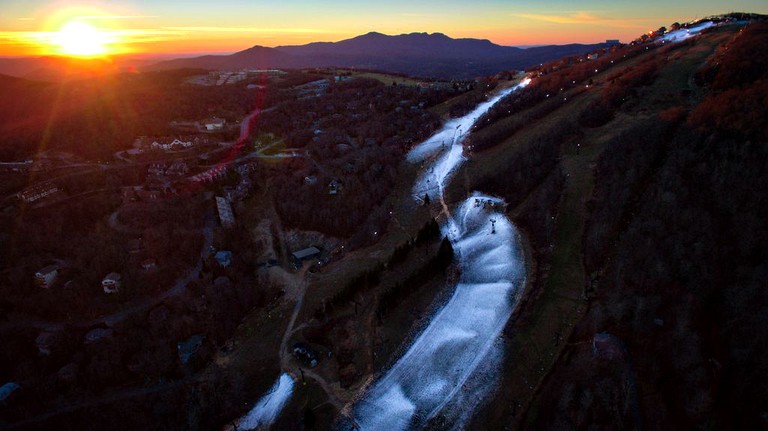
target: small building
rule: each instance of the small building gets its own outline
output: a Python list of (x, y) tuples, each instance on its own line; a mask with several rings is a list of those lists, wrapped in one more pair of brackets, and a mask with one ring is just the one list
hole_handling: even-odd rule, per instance
[(311, 348), (308, 344), (302, 342), (298, 342), (293, 345), (292, 352), (295, 358), (299, 360), (309, 367), (313, 367), (318, 364), (317, 355)]
[(207, 132), (208, 131), (213, 131), (222, 130), (226, 122), (225, 120), (220, 118), (214, 117), (214, 118), (203, 120), (203, 124)]
[(47, 288), (51, 287), (57, 278), (58, 274), (59, 267), (56, 265), (50, 265), (41, 269), (35, 273), (35, 281), (39, 286), (43, 288)]
[(341, 182), (336, 180), (332, 180), (328, 185), (329, 192), (327, 193), (330, 195), (335, 195), (341, 192), (343, 187)]
[(46, 181), (26, 188), (17, 195), (20, 199), (26, 203), (32, 203), (41, 199), (54, 195), (62, 190), (55, 184)]
[(183, 141), (177, 138), (171, 139), (164, 138), (153, 141), (151, 145), (150, 145), (153, 150), (174, 151), (190, 148), (194, 145), (191, 141)]
[(597, 53), (591, 53), (587, 55), (587, 59), (590, 60), (597, 60), (599, 56), (599, 54)]
[(221, 250), (214, 255), (214, 259), (220, 267), (225, 268), (231, 266), (232, 262), (232, 252), (225, 250)]
[(120, 288), (121, 284), (121, 274), (114, 272), (107, 275), (102, 281), (102, 286), (104, 293), (110, 294), (118, 292)]
[(294, 263), (297, 267), (301, 265), (303, 261), (314, 258), (320, 254), (320, 250), (315, 247), (310, 247), (291, 253), (294, 260)]

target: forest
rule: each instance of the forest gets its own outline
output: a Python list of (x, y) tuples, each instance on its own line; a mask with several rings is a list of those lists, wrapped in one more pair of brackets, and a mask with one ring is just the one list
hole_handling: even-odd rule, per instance
[(4, 76), (0, 76), (0, 94), (18, 102), (0, 105), (0, 160), (24, 160), (39, 151), (51, 149), (70, 152), (87, 159), (110, 158), (114, 152), (129, 147), (138, 136), (163, 136), (175, 134), (170, 125), (172, 121), (198, 121), (214, 116), (221, 117), (234, 124), (258, 107), (265, 109), (291, 96), (291, 87), (314, 79), (314, 75), (293, 71), (274, 85), (267, 85), (266, 89), (246, 89), (250, 83), (264, 84), (269, 82), (268, 78), (256, 77), (232, 85), (214, 86), (203, 86), (186, 83), (186, 79), (208, 72), (200, 70), (174, 70), (161, 72), (127, 73), (100, 77), (89, 80), (76, 80), (57, 83), (42, 83)]

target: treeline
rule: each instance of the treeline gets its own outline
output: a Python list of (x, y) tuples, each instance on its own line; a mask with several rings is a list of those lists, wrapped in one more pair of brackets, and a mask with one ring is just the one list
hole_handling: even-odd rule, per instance
[(394, 266), (406, 260), (408, 256), (415, 248), (435, 239), (441, 234), (439, 225), (435, 219), (430, 219), (418, 232), (415, 238), (397, 247), (390, 258), (387, 266), (390, 267)]
[[(595, 75), (626, 61), (648, 52), (651, 47), (656, 50), (654, 45), (630, 45), (603, 50), (597, 59), (587, 61), (586, 56), (574, 56), (551, 62), (534, 68), (529, 71), (535, 78), (531, 85), (514, 93), (500, 101), (477, 121), (471, 143), (475, 150), (480, 150), (497, 145), (531, 123), (549, 114), (567, 102), (564, 93), (569, 90), (568, 96), (572, 99), (594, 83), (593, 79)], [(617, 72), (608, 77), (608, 82), (601, 98), (591, 102), (590, 107), (582, 113), (578, 123), (585, 127), (597, 127), (606, 123), (612, 119), (616, 109), (633, 94), (633, 88), (650, 84), (655, 76), (661, 60), (656, 60), (657, 56), (649, 56), (647, 60)], [(663, 48), (664, 52), (674, 48)]]
[(587, 267), (594, 270), (604, 260), (620, 234), (627, 226), (632, 216), (643, 203), (642, 198), (644, 189), (666, 154), (666, 148), (669, 143), (669, 129), (677, 125), (664, 122), (659, 116), (654, 116), (619, 134), (611, 140), (596, 166), (595, 173), (598, 178), (590, 205), (590, 219), (586, 226), (584, 236), (584, 260)]
[[(292, 92), (257, 78), (232, 85), (202, 86), (184, 83), (189, 77), (208, 72), (197, 70), (175, 70), (169, 71), (119, 75), (90, 80), (45, 84), (7, 78), (0, 79), (0, 87), (5, 97), (16, 102), (0, 106), (0, 139), (4, 144), (0, 150), (0, 160), (18, 160), (39, 150), (52, 149), (68, 151), (87, 158), (110, 157), (116, 150), (129, 147), (139, 135), (155, 136), (172, 135), (176, 132), (168, 124), (175, 120), (202, 120), (213, 115), (225, 118), (231, 125), (257, 107), (264, 109), (293, 97)], [(279, 81), (280, 85), (288, 85), (308, 78), (300, 72), (293, 72)], [(246, 89), (247, 85), (252, 82), (268, 85), (266, 89)]]
[(582, 132), (572, 120), (566, 119), (557, 123), (543, 134), (514, 149), (516, 155), (504, 169), (508, 174), (503, 176), (488, 174), (474, 187), (481, 190), (487, 190), (495, 194), (501, 195), (512, 208), (519, 203), (539, 184), (543, 181), (558, 164), (561, 146), (572, 142), (580, 136)]
[[(482, 130), (474, 131), (470, 138), (470, 144), (475, 151), (480, 151), (494, 146), (499, 144), (512, 136), (520, 130), (528, 126), (535, 121), (544, 117), (560, 107), (568, 101), (558, 97), (540, 98), (536, 91), (530, 92), (523, 89), (519, 99), (520, 105), (515, 108), (519, 113), (515, 116), (502, 121), (498, 121), (489, 127), (477, 127)], [(519, 112), (527, 107), (531, 108), (526, 111)], [(491, 120), (490, 118), (485, 120), (487, 125)]]
[(464, 116), (473, 110), (479, 104), (487, 100), (489, 92), (495, 89), (499, 83), (495, 80), (491, 79), (484, 79), (476, 83), (471, 83), (461, 84), (461, 88), (458, 83), (454, 87), (458, 91), (461, 89), (466, 89), (467, 93), (458, 101), (452, 104), (449, 109), (449, 117), (454, 118)]
[[(643, 175), (639, 168), (646, 164), (647, 140), (632, 140), (635, 150), (617, 146), (614, 154), (606, 153), (606, 157), (626, 159), (624, 166), (637, 167), (639, 173), (630, 175), (623, 169), (601, 170), (597, 183), (608, 189), (595, 197), (589, 231), (594, 232), (618, 223), (620, 235), (603, 235), (605, 242), (595, 245), (596, 236), (585, 240), (587, 271), (599, 276), (593, 326), (618, 334), (627, 343), (630, 352), (644, 352), (632, 356), (635, 373), (646, 376), (643, 386), (664, 392), (666, 399), (677, 400), (671, 404), (650, 403), (645, 415), (666, 424), (676, 422), (715, 427), (730, 426), (749, 428), (762, 420), (751, 413), (767, 389), (766, 371), (759, 361), (768, 353), (768, 322), (761, 308), (767, 301), (764, 278), (768, 271), (768, 235), (764, 227), (768, 208), (762, 200), (754, 198), (755, 191), (768, 189), (765, 172), (768, 155), (764, 143), (751, 143), (728, 137), (699, 134), (684, 125), (666, 141), (669, 152), (654, 169)], [(624, 205), (613, 197), (625, 195), (624, 189), (638, 191)], [(613, 222), (600, 215), (626, 214)], [(650, 336), (648, 323), (660, 319)], [(717, 381), (734, 382), (728, 385), (716, 385)]]
[(355, 297), (372, 289), (380, 284), (382, 272), (391, 269), (404, 262), (413, 249), (424, 244), (435, 240), (441, 235), (438, 223), (434, 219), (430, 219), (417, 233), (416, 237), (397, 247), (386, 262), (382, 262), (348, 281), (336, 294), (329, 299), (324, 300), (322, 306), (314, 312), (314, 316), (319, 320), (323, 320), (327, 314), (331, 314), (336, 309), (354, 302)]
[(768, 23), (763, 22), (749, 25), (730, 43), (721, 50), (696, 77), (697, 84), (708, 86), (712, 90), (707, 96), (692, 112), (689, 119), (690, 124), (704, 130), (715, 131), (744, 139), (765, 141), (768, 137), (768, 129), (765, 125), (765, 118), (768, 118), (768, 41)]
[(454, 252), (451, 242), (445, 237), (441, 242), (438, 251), (438, 253), (425, 262), (424, 265), (416, 269), (405, 279), (384, 292), (380, 295), (376, 310), (376, 314), (380, 320), (385, 318), (390, 312), (427, 282), (443, 272), (449, 267), (453, 260)]
[[(608, 145), (597, 166), (596, 186), (584, 240), (585, 268), (595, 282), (589, 314), (573, 335), (575, 339), (586, 339), (597, 331), (607, 331), (622, 338), (632, 356), (632, 367), (646, 391), (661, 393), (660, 397), (646, 400), (640, 408), (643, 419), (648, 427), (754, 428), (765, 422), (756, 411), (768, 388), (768, 371), (761, 360), (768, 354), (768, 319), (763, 309), (768, 299), (764, 278), (768, 272), (768, 232), (765, 228), (768, 206), (758, 190), (768, 190), (768, 148), (764, 131), (765, 106), (751, 99), (753, 93), (765, 100), (763, 54), (768, 41), (764, 25), (752, 24), (710, 63), (718, 70), (704, 69), (699, 82), (710, 86), (709, 93), (685, 120), (685, 110), (667, 111), (627, 132)], [(745, 117), (728, 119), (728, 110)], [(573, 391), (584, 392), (586, 385), (577, 385)], [(721, 69), (727, 78), (717, 80)]]

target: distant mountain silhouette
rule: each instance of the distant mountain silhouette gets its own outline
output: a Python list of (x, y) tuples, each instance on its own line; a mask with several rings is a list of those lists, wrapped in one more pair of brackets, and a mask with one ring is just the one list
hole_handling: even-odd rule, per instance
[(257, 46), (252, 47), (229, 55), (208, 55), (197, 57), (176, 59), (163, 61), (147, 67), (144, 70), (167, 70), (172, 69), (195, 68), (215, 70), (236, 70), (246, 68), (281, 67), (279, 68), (301, 67), (299, 59), (287, 53), (282, 52), (272, 48)]
[(564, 56), (583, 53), (607, 46), (607, 44), (582, 45), (578, 44), (545, 46), (525, 49), (497, 45), (485, 39), (453, 39), (441, 33), (415, 33), (392, 36), (373, 32), (338, 42), (318, 42), (296, 46), (281, 46), (274, 48), (257, 46), (229, 55), (214, 55), (165, 61), (149, 66), (146, 70), (162, 70), (178, 68), (199, 68), (215, 70), (235, 70), (245, 68), (343, 67), (350, 67), (388, 71), (417, 76), (445, 78), (465, 78), (493, 74), (504, 70), (517, 69)]
[(334, 43), (326, 42), (320, 42), (299, 46), (280, 46), (275, 49), (299, 56), (340, 55), (374, 56), (383, 57), (397, 56), (404, 57), (437, 58), (453, 59), (462, 58), (468, 58), (479, 59), (490, 56), (504, 55), (522, 50), (518, 48), (500, 46), (484, 39), (453, 39), (441, 33), (415, 33), (390, 36), (375, 32), (370, 33)]
[(248, 68), (350, 67), (401, 73), (414, 76), (442, 78), (468, 78), (494, 74), (504, 70), (519, 69), (564, 56), (585, 53), (608, 45), (605, 44), (582, 45), (578, 44), (541, 46), (525, 49), (497, 45), (488, 40), (467, 38), (453, 39), (441, 33), (412, 33), (393, 36), (372, 32), (337, 42), (317, 42), (296, 46), (281, 46), (274, 48), (256, 46), (228, 55), (210, 55), (188, 58), (180, 58), (153, 63), (144, 61), (117, 59), (113, 61), (95, 59), (87, 60), (61, 57), (13, 58), (0, 58), (0, 73), (29, 79), (55, 81), (66, 79), (83, 78), (107, 72), (111, 73), (137, 69), (145, 71), (179, 69), (237, 70)]

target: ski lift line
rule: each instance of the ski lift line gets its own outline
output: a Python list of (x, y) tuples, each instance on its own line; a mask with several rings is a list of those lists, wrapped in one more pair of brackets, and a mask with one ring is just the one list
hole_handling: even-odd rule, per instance
[[(461, 147), (465, 134), (458, 134), (460, 128), (471, 131), (471, 125), (504, 96), (526, 85), (528, 80), (515, 87), (505, 90), (464, 117), (450, 122), (434, 135), (413, 149), (407, 157), (411, 162), (422, 163), (422, 175), (413, 187), (413, 198), (423, 202), (422, 196), (437, 189), (438, 195), (430, 194), (431, 200), (439, 199), (442, 209), (437, 219), (441, 221), (441, 231), (452, 243), (462, 274), (448, 302), (436, 311), (430, 322), (412, 342), (403, 355), (369, 387), (352, 408), (351, 419), (357, 425), (354, 429), (394, 431), (419, 428), (440, 412), (464, 420), (469, 418), (465, 410), (487, 395), (493, 385), (478, 385), (469, 383), (479, 370), (497, 366), (501, 362), (502, 352), (496, 341), (511, 315), (524, 282), (524, 265), (517, 232), (512, 224), (496, 207), (503, 208), (503, 200), (477, 193), (465, 200), (452, 212), (445, 201), (444, 190), (453, 173), (464, 161)], [(488, 216), (493, 216), (495, 233), (493, 241), (487, 239)], [(449, 148), (442, 148), (442, 144), (452, 130), (455, 135)], [(431, 157), (424, 157), (436, 152), (438, 157), (429, 163), (424, 163)], [(474, 203), (484, 201), (482, 207)]]

